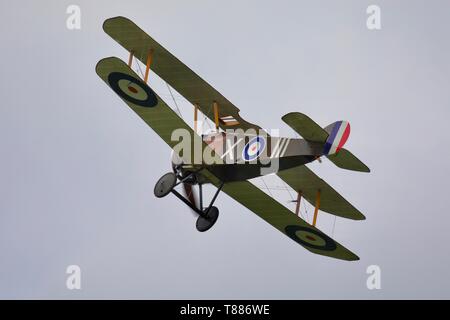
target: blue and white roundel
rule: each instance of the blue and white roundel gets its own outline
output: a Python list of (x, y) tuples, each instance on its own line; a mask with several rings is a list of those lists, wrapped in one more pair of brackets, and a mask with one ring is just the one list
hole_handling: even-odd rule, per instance
[(242, 158), (246, 161), (251, 161), (257, 159), (259, 156), (264, 150), (266, 146), (266, 142), (264, 137), (260, 136), (257, 136), (250, 140), (244, 148)]

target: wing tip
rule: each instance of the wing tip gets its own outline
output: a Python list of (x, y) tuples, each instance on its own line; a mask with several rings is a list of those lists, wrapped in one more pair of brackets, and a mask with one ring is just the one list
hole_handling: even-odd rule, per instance
[(124, 21), (131, 24), (135, 24), (133, 21), (126, 17), (122, 16), (116, 16), (114, 17), (113, 17), (106, 19), (103, 23), (102, 27), (105, 32), (108, 33), (108, 30), (107, 30), (110, 24), (115, 22), (119, 20), (120, 21)]
[(106, 57), (99, 60), (96, 65), (95, 68), (96, 73), (99, 74), (99, 69), (101, 68), (102, 64), (103, 64), (107, 61), (112, 60), (118, 60), (122, 61), (118, 58), (113, 56), (109, 56), (111, 57)]
[(347, 261), (358, 261), (360, 260), (359, 256), (354, 253), (346, 248), (345, 247), (341, 247), (346, 251), (344, 251), (342, 256), (336, 257), (339, 259)]
[(361, 259), (355, 254), (354, 254), (348, 259), (345, 260), (347, 261), (358, 261)]
[(358, 256), (354, 253), (341, 245), (340, 244), (339, 252), (333, 251), (336, 252), (334, 255), (332, 250), (330, 253), (313, 251), (306, 248), (308, 250), (312, 253), (315, 254), (328, 258), (331, 258), (344, 261), (358, 261), (360, 260), (359, 256)]
[(341, 168), (344, 169), (352, 171), (360, 172), (365, 173), (369, 173), (371, 172), (370, 168), (365, 165), (363, 166), (362, 166), (350, 169), (348, 168)]
[(369, 167), (363, 163), (361, 161), (362, 165), (358, 170), (355, 170), (355, 171), (367, 173), (370, 173), (371, 171)]
[(306, 115), (302, 113), (297, 111), (292, 111), (294, 112), (290, 112), (282, 116), (281, 119), (286, 122), (285, 120), (289, 118), (294, 116), (298, 118), (304, 118), (311, 119)]
[(343, 218), (357, 221), (361, 221), (366, 220), (366, 219), (365, 215), (360, 212), (359, 210), (352, 206), (354, 210), (350, 213), (345, 214), (347, 215), (337, 214), (332, 212), (324, 211), (332, 215)]

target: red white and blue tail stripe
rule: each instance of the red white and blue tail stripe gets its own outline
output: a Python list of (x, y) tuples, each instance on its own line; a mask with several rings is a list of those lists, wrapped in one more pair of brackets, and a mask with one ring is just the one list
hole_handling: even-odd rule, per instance
[(345, 121), (339, 121), (335, 122), (327, 139), (325, 143), (323, 154), (328, 155), (337, 153), (344, 145), (348, 138), (350, 133), (350, 126), (349, 122)]

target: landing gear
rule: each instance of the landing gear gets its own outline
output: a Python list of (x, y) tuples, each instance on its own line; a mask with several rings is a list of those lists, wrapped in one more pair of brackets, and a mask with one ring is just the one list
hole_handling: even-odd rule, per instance
[(156, 197), (160, 198), (164, 197), (171, 192), (174, 187), (175, 187), (177, 180), (177, 178), (175, 174), (171, 172), (169, 172), (161, 177), (157, 182), (154, 188), (154, 193)]
[(219, 215), (219, 211), (217, 207), (213, 206), (208, 210), (210, 211), (206, 211), (207, 209), (204, 210), (204, 214), (199, 216), (197, 219), (196, 223), (196, 227), (199, 232), (204, 232), (208, 230), (214, 225), (217, 220)]
[[(156, 197), (160, 198), (164, 197), (170, 193), (172, 193), (199, 215), (196, 222), (196, 227), (199, 232), (204, 232), (210, 229), (217, 221), (219, 214), (218, 208), (213, 205), (224, 184), (223, 181), (220, 185), (212, 199), (208, 207), (204, 208), (203, 205), (203, 197), (202, 184), (197, 182), (196, 175), (197, 171), (188, 174), (183, 177), (172, 172), (163, 175), (157, 182), (154, 189), (154, 193)], [(177, 191), (174, 188), (180, 184), (189, 184), (189, 187), (196, 182), (199, 186), (200, 200), (199, 209), (193, 200), (192, 202)], [(178, 178), (181, 180), (177, 182)]]

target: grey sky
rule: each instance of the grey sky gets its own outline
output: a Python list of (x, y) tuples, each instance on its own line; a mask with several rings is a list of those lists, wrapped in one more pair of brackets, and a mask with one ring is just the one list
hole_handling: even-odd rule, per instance
[[(449, 1), (329, 1), (141, 1), (17, 1), (0, 3), (0, 28), (2, 35), (0, 145), (0, 298), (272, 298), (300, 299), (305, 298), (450, 298), (449, 216), (447, 209), (450, 135), (447, 128), (450, 114), (448, 13)], [(117, 14), (130, 18), (240, 108), (242, 117), (267, 128), (279, 128), (283, 135), (295, 135), (280, 119), (290, 111), (302, 111), (323, 126), (341, 118), (350, 121), (353, 130), (346, 146), (373, 170), (369, 175), (340, 170), (328, 161), (310, 166), (367, 216), (366, 222), (337, 219), (333, 237), (360, 256), (361, 261), (349, 263), (311, 254), (228, 197), (220, 194), (218, 204), (221, 214), (215, 227), (204, 235), (195, 231), (195, 221), (183, 204), (171, 197), (156, 199), (153, 195), (154, 182), (169, 169), (169, 148), (97, 76), (94, 69), (98, 60), (111, 55), (126, 59), (127, 53), (102, 31), (102, 21)], [(65, 289), (66, 266), (76, 264), (82, 268), (82, 291)], [(76, 32), (66, 29), (66, 8), (70, 4), (78, 4), (82, 11), (82, 29)], [(382, 15), (382, 30), (370, 32), (366, 27), (366, 9), (369, 4), (379, 4)], [(382, 290), (366, 289), (366, 268), (375, 263), (382, 269)], [(321, 213), (317, 226), (330, 235), (334, 218)], [(167, 89), (151, 75), (157, 91), (169, 102)], [(182, 113), (188, 122), (193, 118), (190, 107), (181, 102)], [(288, 195), (280, 195), (280, 201), (289, 201)]]

